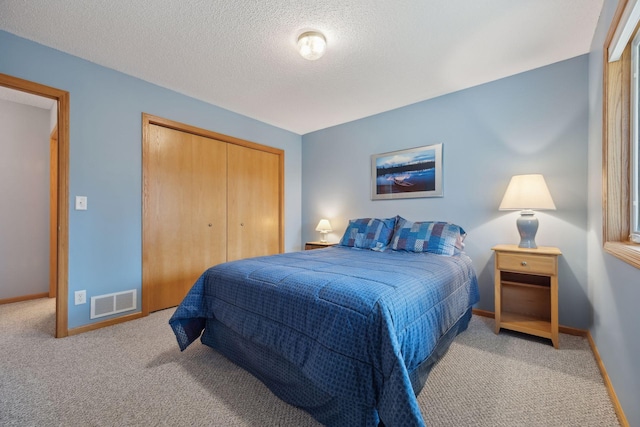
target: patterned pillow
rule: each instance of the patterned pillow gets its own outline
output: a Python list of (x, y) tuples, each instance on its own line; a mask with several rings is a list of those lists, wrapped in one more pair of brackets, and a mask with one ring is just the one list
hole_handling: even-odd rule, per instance
[(347, 228), (339, 244), (345, 246), (367, 249), (382, 250), (388, 245), (393, 233), (396, 219), (395, 217), (386, 219), (368, 218), (351, 219)]
[(466, 232), (460, 227), (452, 223), (427, 221), (423, 222), (412, 222), (398, 216), (393, 237), (391, 241), (391, 249), (395, 250), (417, 252), (426, 252), (443, 255), (453, 255), (464, 248), (463, 241), (466, 236)]

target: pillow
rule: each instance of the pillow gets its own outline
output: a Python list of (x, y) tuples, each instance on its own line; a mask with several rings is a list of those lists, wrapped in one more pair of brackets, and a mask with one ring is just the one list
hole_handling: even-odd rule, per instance
[(418, 222), (411, 222), (401, 217), (397, 217), (396, 224), (391, 244), (391, 249), (400, 251), (425, 252), (443, 255), (453, 255), (463, 249), (463, 241), (466, 236), (466, 232), (462, 228), (457, 225), (445, 222), (436, 222), (432, 221)]
[(388, 245), (393, 233), (396, 220), (396, 217), (387, 219), (367, 218), (351, 219), (339, 244), (345, 246), (367, 249), (382, 250)]

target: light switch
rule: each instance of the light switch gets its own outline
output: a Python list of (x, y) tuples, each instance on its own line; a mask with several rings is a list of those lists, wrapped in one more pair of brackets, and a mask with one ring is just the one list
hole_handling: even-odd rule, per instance
[(87, 210), (87, 197), (85, 196), (76, 196), (75, 201), (75, 209), (78, 210)]

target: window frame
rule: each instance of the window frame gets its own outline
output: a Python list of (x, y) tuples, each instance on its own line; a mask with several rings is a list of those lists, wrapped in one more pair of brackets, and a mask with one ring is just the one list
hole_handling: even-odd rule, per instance
[(631, 109), (631, 41), (626, 46), (619, 61), (609, 62), (609, 48), (615, 32), (621, 20), (627, 1), (621, 0), (606, 37), (603, 53), (603, 185), (602, 193), (603, 209), (603, 236), (604, 250), (608, 253), (639, 269), (640, 269), (640, 246), (630, 241), (631, 196), (631, 169), (630, 165), (631, 155), (631, 131), (630, 127)]

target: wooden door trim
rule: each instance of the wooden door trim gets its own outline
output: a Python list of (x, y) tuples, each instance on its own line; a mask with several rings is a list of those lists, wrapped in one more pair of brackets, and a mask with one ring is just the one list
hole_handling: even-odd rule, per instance
[(163, 118), (145, 113), (143, 113), (143, 133), (145, 124), (153, 124), (184, 132), (238, 145), (263, 151), (279, 155), (284, 155), (284, 150), (264, 145), (227, 135), (200, 128), (168, 119)]
[(49, 217), (50, 219), (49, 235), (50, 244), (49, 251), (50, 255), (49, 272), (49, 298), (55, 298), (57, 293), (57, 266), (58, 252), (57, 248), (58, 222), (58, 129), (57, 122), (50, 134), (50, 197)]
[[(280, 160), (280, 176), (279, 183), (280, 205), (279, 230), (279, 251), (284, 252), (284, 150), (264, 145), (204, 129), (146, 113), (142, 113), (142, 224), (142, 232), (144, 236), (145, 219), (147, 214), (147, 199), (148, 160), (145, 155), (147, 145), (149, 142), (149, 125), (156, 125), (200, 136), (225, 142), (278, 155)], [(144, 280), (142, 280), (141, 295), (142, 306), (141, 310), (143, 316), (148, 316), (150, 303), (148, 290)], [(144, 239), (143, 237), (142, 254), (142, 262), (145, 263)], [(144, 271), (144, 264), (141, 269)]]
[(0, 73), (0, 85), (9, 88), (52, 99), (57, 101), (58, 155), (57, 213), (58, 219), (57, 248), (57, 261), (56, 320), (55, 337), (60, 338), (68, 336), (68, 227), (69, 205), (69, 107), (70, 98), (69, 92), (30, 81)]

